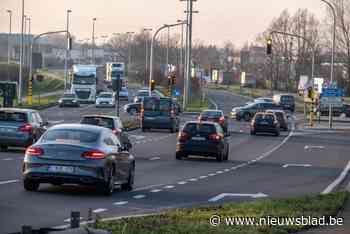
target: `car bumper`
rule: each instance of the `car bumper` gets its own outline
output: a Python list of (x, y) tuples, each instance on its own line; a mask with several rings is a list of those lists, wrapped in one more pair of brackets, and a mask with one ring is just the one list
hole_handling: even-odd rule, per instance
[(142, 128), (147, 128), (164, 129), (168, 129), (172, 128), (174, 124), (174, 120), (161, 120), (163, 121), (157, 120), (153, 120), (145, 119), (143, 120), (142, 121)]
[(69, 107), (75, 107), (79, 106), (79, 103), (59, 103), (60, 108), (61, 107), (66, 107), (64, 106)]
[(222, 150), (222, 146), (219, 144), (200, 144), (182, 143), (178, 143), (176, 146), (176, 152), (180, 152), (192, 155), (209, 156), (215, 156)]
[(114, 107), (115, 105), (110, 103), (106, 104), (102, 104), (100, 103), (95, 105), (97, 106), (95, 107)]
[(275, 128), (277, 127), (263, 126), (256, 126), (251, 129), (255, 132), (271, 133), (274, 133), (279, 132), (279, 129)]

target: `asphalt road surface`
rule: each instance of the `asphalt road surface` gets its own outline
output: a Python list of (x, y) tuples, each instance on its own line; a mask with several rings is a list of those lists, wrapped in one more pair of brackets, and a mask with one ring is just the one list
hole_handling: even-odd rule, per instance
[[(198, 158), (192, 158), (180, 161), (175, 160), (175, 152), (176, 134), (171, 134), (167, 131), (154, 131), (143, 133), (138, 129), (129, 133), (134, 144), (132, 152), (136, 158), (135, 190), (128, 192), (117, 191), (110, 197), (101, 196), (93, 188), (77, 186), (63, 186), (41, 185), (38, 192), (28, 192), (24, 190), (21, 181), (21, 168), (23, 157), (23, 149), (12, 149), (8, 152), (0, 152), (0, 233), (6, 233), (19, 231), (22, 225), (31, 225), (37, 228), (66, 225), (71, 211), (80, 211), (82, 215), (82, 220), (86, 220), (89, 208), (102, 217), (111, 217), (158, 212), (165, 209), (220, 203), (230, 201), (236, 202), (253, 200), (262, 197), (286, 197), (304, 194), (316, 194), (321, 192), (331, 184), (340, 174), (348, 162), (350, 138), (350, 132), (342, 131), (331, 131), (327, 132), (299, 129), (292, 118), (290, 125), (293, 130), (289, 132), (283, 132), (280, 137), (268, 136), (250, 136), (248, 123), (230, 120), (229, 128), (232, 133), (229, 138), (230, 146), (230, 156), (227, 162), (218, 162), (214, 159)], [(43, 117), (55, 122), (78, 122), (81, 115), (96, 113), (109, 113), (114, 110), (97, 109), (91, 104), (78, 109), (70, 108), (60, 109), (56, 107), (43, 111)], [(234, 107), (249, 101), (245, 98), (236, 96), (224, 91), (210, 91), (209, 95), (226, 114)], [(182, 122), (197, 118), (193, 115), (183, 115)], [(231, 194), (220, 199), (216, 196), (224, 193)]]

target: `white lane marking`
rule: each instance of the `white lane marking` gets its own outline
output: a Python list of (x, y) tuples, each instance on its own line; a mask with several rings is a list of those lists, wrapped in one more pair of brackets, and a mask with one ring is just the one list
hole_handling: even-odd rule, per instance
[(215, 202), (220, 200), (226, 197), (245, 197), (258, 198), (262, 198), (267, 197), (269, 196), (263, 193), (249, 194), (232, 193), (222, 193), (208, 200), (210, 202)]
[(170, 185), (166, 186), (165, 185), (164, 189), (171, 189), (175, 187), (176, 186)]
[(118, 206), (124, 205), (128, 203), (128, 201), (119, 201), (121, 202), (116, 202), (112, 204)]
[(1, 160), (5, 161), (11, 161), (15, 159), (12, 158), (6, 158)]
[(226, 172), (230, 171), (230, 169), (225, 169), (224, 172)]
[(286, 164), (282, 166), (283, 168), (294, 167), (310, 167), (313, 165), (309, 164)]
[(95, 213), (101, 213), (107, 211), (107, 209), (103, 208), (98, 208), (100, 209), (96, 209), (91, 212)]
[(146, 197), (146, 195), (140, 194), (141, 195), (136, 195), (132, 197), (135, 199), (141, 199)]
[(326, 148), (323, 146), (319, 146), (305, 145), (304, 150), (306, 150), (311, 149), (309, 150), (314, 149), (322, 149)]
[(140, 135), (129, 135), (130, 138), (134, 138), (136, 140), (141, 140), (147, 137)]
[(337, 179), (330, 184), (326, 189), (321, 192), (321, 194), (327, 194), (333, 191), (335, 188), (336, 187), (343, 181), (349, 172), (350, 170), (350, 160), (347, 165)]
[(64, 122), (64, 120), (59, 120), (55, 121), (49, 121), (50, 124), (56, 125)]
[(192, 178), (187, 181), (189, 181), (194, 182), (198, 180), (197, 178)]
[(150, 191), (152, 193), (157, 193), (163, 191), (160, 189), (155, 189)]
[(153, 185), (150, 185), (138, 188), (133, 189), (134, 193), (136, 191), (146, 190), (151, 189), (155, 187), (165, 186), (163, 185), (165, 184), (157, 184)]
[(204, 179), (208, 177), (209, 176), (200, 176), (199, 179)]
[(160, 157), (153, 157), (149, 159), (151, 161), (160, 160)]
[(176, 184), (183, 185), (188, 183), (185, 181), (181, 181)]
[(211, 177), (217, 175), (215, 173), (211, 173), (207, 175)]
[(208, 98), (209, 102), (210, 102), (214, 105), (216, 110), (218, 110), (218, 105), (210, 98)]
[(218, 171), (215, 173), (220, 174), (224, 173), (222, 172), (224, 171)]
[(10, 180), (6, 181), (0, 181), (0, 185), (8, 184), (12, 183), (16, 183), (20, 181), (18, 180)]
[[(71, 220), (71, 218), (68, 218), (64, 220), (65, 223), (69, 223)], [(81, 217), (80, 216), (80, 220), (83, 220), (85, 218)]]

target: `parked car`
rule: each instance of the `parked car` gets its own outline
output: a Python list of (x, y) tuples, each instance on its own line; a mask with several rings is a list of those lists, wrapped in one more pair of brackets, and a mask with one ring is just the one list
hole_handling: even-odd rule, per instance
[(122, 123), (119, 117), (115, 116), (99, 115), (87, 115), (83, 116), (80, 122), (82, 124), (94, 125), (96, 126), (105, 127), (111, 130), (118, 138), (123, 148), (129, 151), (132, 147), (131, 141), (130, 141), (127, 133), (126, 133)]
[(274, 103), (266, 102), (256, 102), (244, 106), (242, 107), (236, 107), (232, 109), (231, 113), (231, 117), (239, 121), (242, 119), (243, 119), (246, 121), (250, 121), (254, 116), (257, 112), (263, 112), (268, 109), (280, 109), (282, 108), (278, 105)]
[(102, 92), (97, 96), (95, 104), (97, 108), (100, 107), (115, 107), (115, 94), (111, 92)]
[(294, 112), (295, 110), (295, 99), (293, 95), (289, 94), (277, 94), (273, 96), (273, 102), (280, 106), (285, 110), (290, 110), (288, 111)]
[(286, 114), (283, 110), (267, 110), (264, 112), (269, 113), (271, 113), (276, 115), (278, 121), (281, 129), (285, 131), (288, 131), (288, 122)]
[(221, 127), (218, 123), (205, 121), (191, 121), (186, 123), (181, 131), (178, 136), (178, 141), (176, 147), (176, 159), (180, 160), (191, 155), (203, 156), (210, 157), (215, 157), (219, 161), (228, 160), (229, 154), (229, 145), (224, 135), (224, 133)]
[(251, 122), (251, 128), (250, 133), (251, 135), (255, 135), (258, 133), (272, 133), (279, 137), (280, 133), (280, 127), (279, 123), (275, 114), (271, 113), (267, 113), (259, 112), (258, 114), (257, 112)]
[(201, 112), (198, 118), (199, 121), (210, 121), (218, 123), (222, 128), (225, 134), (229, 133), (228, 132), (228, 121), (226, 116), (224, 116), (224, 114), (222, 110), (206, 110)]
[(127, 100), (128, 102), (129, 98), (129, 93), (127, 87), (122, 87), (120, 91), (119, 92), (119, 98), (125, 100)]
[(6, 150), (10, 147), (27, 147), (35, 143), (41, 136), (46, 130), (48, 126), (48, 122), (43, 121), (38, 111), (34, 110), (27, 109), (5, 108), (0, 108), (0, 146), (1, 150)]
[(64, 107), (68, 106), (73, 107), (79, 107), (80, 105), (80, 104), (77, 97), (75, 93), (65, 93), (58, 101), (59, 107)]
[(125, 105), (124, 105), (123, 109), (125, 110), (123, 111), (131, 115), (135, 115), (140, 113), (141, 109), (141, 103), (130, 103)]
[(24, 189), (28, 191), (37, 191), (41, 183), (49, 183), (58, 186), (64, 184), (74, 184), (95, 186), (99, 191), (106, 195), (112, 195), (115, 185), (120, 185), (123, 190), (132, 190), (134, 181), (135, 169), (135, 160), (132, 155), (124, 151), (118, 139), (111, 130), (106, 128), (95, 126), (76, 124), (63, 124), (52, 127), (44, 134), (40, 140), (26, 150), (23, 165), (23, 181)]
[(140, 123), (142, 131), (146, 131), (148, 129), (169, 129), (171, 133), (177, 132), (179, 129), (180, 120), (178, 114), (177, 109), (174, 104), (173, 100), (170, 98), (146, 97), (144, 97), (141, 108)]

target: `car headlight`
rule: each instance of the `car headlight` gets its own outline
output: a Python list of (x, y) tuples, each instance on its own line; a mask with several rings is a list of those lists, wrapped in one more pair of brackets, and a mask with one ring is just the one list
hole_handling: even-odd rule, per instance
[(61, 103), (62, 103), (62, 100), (60, 98), (58, 102)]
[(72, 102), (77, 102), (77, 100), (72, 100)]

